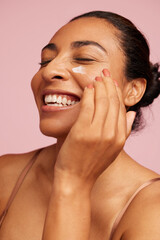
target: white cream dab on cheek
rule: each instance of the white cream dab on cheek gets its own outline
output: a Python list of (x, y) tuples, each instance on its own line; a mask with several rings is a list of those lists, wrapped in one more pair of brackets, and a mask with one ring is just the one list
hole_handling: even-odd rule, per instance
[(82, 66), (78, 66), (80, 67), (76, 67), (71, 70), (75, 73), (79, 73), (84, 74), (85, 72), (85, 68)]

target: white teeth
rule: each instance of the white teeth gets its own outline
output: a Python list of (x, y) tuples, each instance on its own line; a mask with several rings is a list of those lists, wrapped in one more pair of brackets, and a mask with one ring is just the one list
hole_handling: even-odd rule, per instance
[(45, 98), (45, 102), (51, 102), (52, 100), (52, 96), (50, 95), (46, 95)]
[(65, 97), (62, 98), (62, 102), (65, 106), (67, 102), (67, 98)]
[(56, 95), (52, 95), (52, 102), (57, 102), (57, 96)]
[(50, 95), (45, 95), (44, 101), (46, 105), (47, 104), (49, 106), (64, 106), (73, 105), (78, 102), (80, 101), (73, 101), (69, 100), (71, 99), (67, 100), (67, 96), (66, 95), (62, 96), (59, 96), (55, 94), (54, 95), (48, 94)]
[(50, 106), (55, 106), (55, 104), (48, 103), (47, 105)]
[(61, 103), (62, 101), (62, 97), (60, 95), (57, 99), (57, 103)]
[(64, 106), (64, 105), (56, 103), (49, 103), (46, 105), (51, 106)]
[(68, 100), (67, 103), (69, 105), (71, 105), (71, 100)]

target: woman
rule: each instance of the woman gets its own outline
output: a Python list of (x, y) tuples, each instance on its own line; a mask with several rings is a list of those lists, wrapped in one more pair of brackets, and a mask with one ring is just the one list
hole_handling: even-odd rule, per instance
[(124, 240), (159, 239), (160, 233), (159, 223), (160, 219), (160, 176), (156, 173), (141, 166), (123, 151), (123, 147), (127, 138), (132, 130), (138, 129), (141, 115), (141, 107), (149, 106), (160, 93), (159, 64), (151, 65), (149, 61), (149, 51), (147, 43), (144, 37), (130, 21), (114, 13), (97, 11), (88, 13), (75, 18), (59, 30), (42, 50), (41, 67), (33, 78), (31, 84), (40, 117), (40, 128), (43, 134), (57, 138), (57, 143), (42, 149), (23, 154), (13, 154), (2, 156), (0, 162), (0, 203), (1, 220), (0, 239), (26, 240), (30, 239), (57, 240), (67, 239), (86, 240), (105, 240), (109, 239), (118, 240)]

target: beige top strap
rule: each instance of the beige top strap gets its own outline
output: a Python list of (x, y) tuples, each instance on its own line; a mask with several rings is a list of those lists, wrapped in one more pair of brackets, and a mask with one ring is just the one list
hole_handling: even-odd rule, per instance
[(15, 185), (12, 191), (8, 201), (5, 208), (0, 216), (0, 227), (1, 227), (5, 217), (15, 197), (26, 176), (29, 171), (37, 158), (42, 149), (37, 150), (36, 152), (24, 168), (19, 176)]
[(119, 223), (124, 215), (125, 211), (126, 211), (132, 201), (139, 192), (144, 188), (153, 183), (153, 182), (160, 181), (160, 178), (156, 178), (152, 179), (141, 185), (131, 197), (128, 201), (124, 207), (120, 212), (117, 217), (113, 225), (110, 236), (109, 240), (112, 240), (113, 235)]

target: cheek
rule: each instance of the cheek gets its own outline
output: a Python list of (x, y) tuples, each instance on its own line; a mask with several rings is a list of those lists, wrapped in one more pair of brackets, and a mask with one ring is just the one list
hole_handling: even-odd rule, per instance
[(72, 67), (72, 72), (74, 76), (74, 78), (78, 80), (79, 84), (82, 88), (86, 87), (87, 85), (94, 82), (95, 81), (95, 77), (100, 76), (101, 76), (102, 71), (105, 67), (106, 69), (106, 64), (102, 64), (98, 66), (81, 66), (81, 65), (77, 67), (73, 68)]
[(86, 74), (86, 70), (84, 66), (80, 66), (72, 68), (72, 71), (73, 73)]
[(112, 79), (116, 80), (117, 81), (119, 86), (121, 89), (122, 91), (123, 87), (125, 80), (125, 76), (124, 74), (125, 70), (124, 61), (123, 59), (119, 57), (120, 58), (116, 59), (112, 57), (110, 62), (111, 62), (110, 66), (110, 70)]

